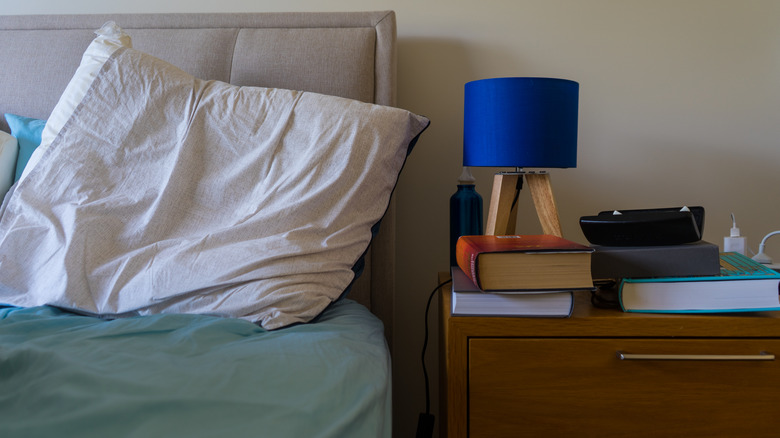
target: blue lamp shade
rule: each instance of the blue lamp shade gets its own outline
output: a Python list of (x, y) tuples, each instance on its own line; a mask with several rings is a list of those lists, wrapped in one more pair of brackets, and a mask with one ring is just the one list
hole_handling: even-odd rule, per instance
[(577, 154), (578, 104), (579, 83), (570, 80), (549, 78), (510, 77), (478, 80), (465, 84), (463, 166), (565, 168), (576, 167)]

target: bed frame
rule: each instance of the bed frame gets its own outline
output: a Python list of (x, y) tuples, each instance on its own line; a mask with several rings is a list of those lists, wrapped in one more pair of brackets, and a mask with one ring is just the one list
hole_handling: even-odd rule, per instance
[[(4, 65), (0, 72), (0, 114), (11, 113), (42, 119), (47, 118), (79, 64), (83, 52), (94, 37), (93, 31), (112, 19), (130, 34), (135, 48), (163, 59), (202, 79), (214, 79), (238, 85), (294, 89), (341, 96), (384, 105), (394, 106), (396, 91), (396, 31), (395, 14), (391, 11), (374, 12), (318, 13), (168, 14), (58, 15), (0, 16), (0, 57)], [(363, 304), (383, 321), (388, 344), (392, 341), (395, 253), (395, 217), (393, 201), (366, 256), (365, 271), (353, 286), (349, 297)], [(4, 119), (0, 117), (0, 130), (10, 131)]]

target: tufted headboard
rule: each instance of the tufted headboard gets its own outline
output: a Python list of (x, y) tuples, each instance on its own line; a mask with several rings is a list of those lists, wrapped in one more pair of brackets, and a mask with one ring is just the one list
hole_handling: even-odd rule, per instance
[[(4, 59), (4, 67), (0, 71), (0, 114), (10, 113), (42, 119), (47, 118), (79, 64), (82, 54), (94, 37), (93, 31), (112, 19), (130, 34), (135, 48), (165, 60), (200, 78), (219, 80), (238, 85), (294, 89), (341, 96), (391, 106), (395, 104), (396, 80), (396, 18), (392, 11), (375, 12), (315, 13), (171, 14), (58, 15), (0, 16), (0, 59)], [(391, 341), (393, 311), (395, 240), (394, 207), (392, 202), (367, 255), (363, 274), (352, 287), (349, 297), (365, 305), (384, 322), (387, 338)], [(4, 119), (0, 117), (0, 130), (10, 131)]]

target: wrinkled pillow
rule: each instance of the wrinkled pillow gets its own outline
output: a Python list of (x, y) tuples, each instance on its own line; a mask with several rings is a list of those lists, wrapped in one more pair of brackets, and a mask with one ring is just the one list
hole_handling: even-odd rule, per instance
[[(340, 296), (354, 278), (353, 268), (371, 243), (372, 229), (384, 214), (408, 152), (429, 123), (427, 119), (404, 110), (308, 92), (236, 86), (216, 81), (202, 81), (159, 59), (125, 46), (113, 49), (68, 117), (54, 113), (51, 119), (65, 119), (53, 140), (40, 154), (37, 163), (10, 194), (0, 221), (0, 302), (19, 306), (52, 305), (85, 313), (113, 317), (158, 313), (196, 313), (245, 318), (271, 330), (311, 320)], [(24, 260), (13, 256), (27, 248)]]
[(75, 109), (84, 97), (100, 69), (111, 54), (120, 47), (132, 47), (131, 37), (113, 22), (108, 22), (95, 32), (97, 36), (88, 47), (83, 55), (78, 69), (64, 91), (48, 119), (40, 134), (39, 145), (32, 154), (18, 179), (23, 178), (32, 169), (60, 131)]

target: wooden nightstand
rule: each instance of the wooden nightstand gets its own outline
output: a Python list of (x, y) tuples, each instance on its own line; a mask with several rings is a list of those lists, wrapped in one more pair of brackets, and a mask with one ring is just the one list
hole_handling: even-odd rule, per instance
[[(446, 285), (440, 295), (441, 375), (441, 437), (672, 437), (676, 436), (697, 437), (780, 437), (780, 358), (772, 359), (772, 354), (780, 354), (780, 314), (771, 312), (721, 315), (681, 315), (635, 314), (595, 308), (590, 304), (588, 292), (578, 293), (572, 317), (563, 319), (548, 318), (464, 317), (450, 315), (451, 293)], [(647, 359), (620, 359), (619, 353), (658, 355)], [(696, 360), (670, 360), (668, 355), (692, 355)], [(731, 360), (710, 360), (716, 355), (726, 355)], [(449, 273), (441, 273), (440, 278), (448, 278)]]

